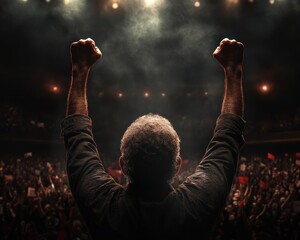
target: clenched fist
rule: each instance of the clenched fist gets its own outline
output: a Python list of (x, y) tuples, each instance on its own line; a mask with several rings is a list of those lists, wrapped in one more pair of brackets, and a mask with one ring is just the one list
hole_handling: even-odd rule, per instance
[(220, 42), (220, 44), (216, 49), (213, 54), (214, 58), (219, 62), (224, 69), (226, 69), (229, 67), (235, 67), (242, 66), (243, 58), (244, 47), (242, 43), (235, 40), (229, 40), (227, 37)]
[(99, 59), (102, 57), (102, 54), (98, 47), (96, 46), (94, 41), (89, 38), (85, 40), (81, 39), (79, 41), (72, 43), (70, 48), (72, 65), (79, 68), (89, 68), (93, 66), (97, 61)]

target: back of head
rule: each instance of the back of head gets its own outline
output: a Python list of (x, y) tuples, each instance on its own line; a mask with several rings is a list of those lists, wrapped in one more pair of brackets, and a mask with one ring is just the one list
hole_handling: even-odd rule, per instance
[(134, 121), (126, 130), (121, 141), (121, 157), (123, 158), (124, 164), (123, 168), (131, 182), (140, 184), (153, 185), (159, 184), (164, 182), (168, 182), (172, 179), (176, 172), (176, 161), (179, 156), (180, 146), (180, 141), (176, 132), (168, 120), (158, 115), (153, 114), (149, 114), (141, 117)]

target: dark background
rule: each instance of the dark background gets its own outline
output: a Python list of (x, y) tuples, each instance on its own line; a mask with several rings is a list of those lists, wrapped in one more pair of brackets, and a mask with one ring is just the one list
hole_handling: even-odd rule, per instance
[[(222, 39), (226, 37), (243, 42), (245, 46), (244, 74), (245, 118), (250, 126), (246, 134), (250, 135), (257, 130), (258, 122), (269, 126), (280, 117), (293, 119), (299, 107), (300, 51), (300, 0), (275, 0), (273, 5), (267, 0), (240, 0), (236, 2), (232, 0), (202, 0), (199, 8), (194, 7), (194, 0), (157, 0), (153, 6), (146, 6), (144, 1), (132, 0), (113, 1), (109, 0), (68, 0), (48, 0), (0, 0), (0, 76), (2, 87), (0, 102), (2, 106), (13, 106), (19, 108), (26, 122), (31, 120), (44, 122), (50, 129), (46, 134), (35, 136), (15, 128), (14, 135), (9, 131), (1, 135), (2, 139), (10, 138), (28, 140), (45, 138), (61, 141), (59, 125), (64, 116), (71, 69), (69, 47), (72, 42), (89, 37), (94, 39), (103, 54), (103, 58), (92, 70), (88, 84), (90, 114), (93, 119), (96, 138), (104, 152), (113, 153), (118, 152), (119, 141), (127, 126), (138, 116), (151, 112), (160, 114), (171, 120), (182, 139), (183, 150), (197, 154), (205, 147), (212, 133), (215, 120), (220, 111), (223, 92), (223, 72), (211, 55)], [(112, 8), (112, 2), (119, 2), (118, 10)], [(268, 87), (268, 91), (264, 92), (260, 89), (265, 83)], [(144, 97), (145, 92), (149, 92), (149, 98)]]

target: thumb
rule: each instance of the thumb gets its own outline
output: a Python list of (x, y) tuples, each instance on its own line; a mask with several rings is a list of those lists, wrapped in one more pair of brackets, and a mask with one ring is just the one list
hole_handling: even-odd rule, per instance
[(218, 56), (221, 50), (222, 49), (218, 46), (213, 53), (213, 57), (217, 59), (218, 59)]

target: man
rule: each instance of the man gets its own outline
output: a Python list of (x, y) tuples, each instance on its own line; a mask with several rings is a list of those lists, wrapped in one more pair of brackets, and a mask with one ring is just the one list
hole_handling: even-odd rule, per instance
[(216, 124), (214, 135), (207, 148), (206, 153), (193, 174), (175, 189), (170, 184), (173, 177), (179, 171), (181, 163), (179, 144), (179, 137), (168, 120), (157, 115), (145, 115), (133, 122), (126, 131), (121, 142), (121, 155), (119, 163), (122, 171), (128, 180), (128, 184), (124, 187), (115, 182), (113, 178), (105, 171), (92, 135), (92, 124), (88, 114), (86, 91), (86, 85), (90, 69), (102, 55), (92, 39), (86, 39), (71, 44), (72, 76), (67, 105), (67, 116), (62, 123), (62, 132), (65, 138), (65, 143), (67, 151), (67, 168), (70, 186), (73, 195), (94, 239), (190, 239), (196, 235), (201, 239), (207, 238), (223, 207), (235, 173), (239, 151), (244, 142), (242, 132), (244, 127), (243, 112), (242, 73), (243, 45), (235, 40), (223, 39), (213, 55), (223, 68), (225, 73), (225, 92), (221, 112)]

